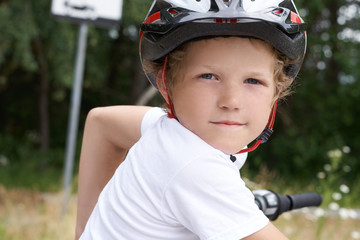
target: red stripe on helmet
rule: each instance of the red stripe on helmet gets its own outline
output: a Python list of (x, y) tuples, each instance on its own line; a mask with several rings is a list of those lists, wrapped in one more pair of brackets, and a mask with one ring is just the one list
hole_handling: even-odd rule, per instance
[[(151, 15), (147, 18), (145, 19), (143, 23), (147, 24), (148, 23), (153, 23), (155, 21), (160, 19), (160, 12), (161, 11), (157, 12)], [(143, 33), (140, 29), (139, 36), (139, 50), (140, 50), (142, 35), (143, 37)]]
[(160, 19), (160, 12), (161, 11), (157, 12), (151, 15), (146, 19), (145, 19), (143, 23), (151, 23), (159, 19)]
[(216, 23), (237, 23), (237, 19), (224, 19), (219, 18), (215, 19)]
[(278, 9), (274, 11), (275, 14), (280, 15), (283, 13), (283, 9)]
[(294, 23), (302, 23), (303, 21), (301, 19), (296, 13), (292, 12), (291, 13), (291, 22)]
[(168, 12), (174, 15), (178, 14), (178, 12), (176, 10), (172, 9), (171, 8)]

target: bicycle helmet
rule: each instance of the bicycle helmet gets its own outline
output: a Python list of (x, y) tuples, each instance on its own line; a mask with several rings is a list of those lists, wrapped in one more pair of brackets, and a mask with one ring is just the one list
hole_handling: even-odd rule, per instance
[[(304, 58), (306, 47), (306, 23), (301, 19), (294, 3), (292, 0), (155, 0), (152, 5), (144, 21), (141, 25), (141, 29), (139, 39), (139, 50), (141, 62), (149, 61), (162, 62), (165, 56), (181, 45), (192, 40), (220, 36), (239, 36), (256, 38), (267, 42), (295, 62), (285, 68), (285, 73), (292, 78), (296, 77), (301, 67)], [(157, 88), (155, 77), (150, 73), (145, 71), (148, 78), (153, 85)]]
[[(286, 66), (285, 74), (294, 79), (300, 70), (306, 50), (306, 24), (301, 18), (292, 0), (154, 0), (149, 12), (141, 26), (139, 38), (139, 50), (142, 66), (146, 61), (163, 63), (162, 78), (165, 84), (165, 73), (167, 62), (167, 55), (178, 47), (190, 41), (223, 36), (235, 36), (255, 38), (267, 42), (291, 60), (291, 64)], [(262, 143), (267, 141), (273, 131), (277, 103), (275, 102), (268, 120), (267, 126), (252, 146), (242, 150), (237, 153), (250, 152)], [(170, 97), (168, 98), (169, 117), (176, 118)], [(157, 87), (155, 76), (144, 69), (145, 73), (152, 84)]]

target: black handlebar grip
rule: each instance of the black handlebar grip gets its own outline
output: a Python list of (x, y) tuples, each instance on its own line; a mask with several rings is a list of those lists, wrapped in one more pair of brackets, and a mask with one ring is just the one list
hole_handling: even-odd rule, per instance
[(308, 192), (310, 193), (304, 193), (292, 195), (288, 195), (286, 196), (290, 199), (291, 203), (290, 209), (297, 209), (305, 207), (317, 206), (321, 205), (322, 201), (322, 196), (318, 194), (313, 192)]
[(253, 191), (254, 196), (255, 198), (255, 202), (258, 206), (260, 210), (262, 210), (265, 215), (271, 220), (275, 220), (278, 216), (287, 211), (288, 211), (305, 207), (309, 207), (318, 206), (322, 203), (322, 199), (321, 195), (313, 192), (303, 193), (291, 195), (284, 195), (278, 194), (270, 190), (260, 189), (262, 190), (257, 190)]
[(280, 215), (285, 212), (288, 211), (292, 210), (293, 205), (292, 200), (288, 195), (284, 195), (278, 194), (279, 203), (278, 210), (277, 216), (278, 215)]

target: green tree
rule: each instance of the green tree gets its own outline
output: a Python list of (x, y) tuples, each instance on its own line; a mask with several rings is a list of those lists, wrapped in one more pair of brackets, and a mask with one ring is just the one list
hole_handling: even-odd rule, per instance
[(262, 146), (263, 151), (254, 153), (254, 166), (258, 166), (265, 161), (270, 168), (275, 168), (284, 175), (313, 178), (322, 170), (324, 165), (330, 162), (328, 152), (337, 149), (346, 149), (341, 164), (346, 169), (350, 169), (340, 181), (350, 182), (359, 177), (358, 170), (360, 166), (358, 159), (360, 147), (360, 127), (355, 116), (359, 116), (360, 109), (357, 105), (360, 99), (359, 64), (359, 48), (360, 10), (357, 1), (333, 0), (325, 1), (297, 1), (300, 6), (299, 9), (308, 25), (308, 49), (303, 67), (297, 79), (295, 93), (286, 101), (281, 104), (275, 129), (274, 139)]
[[(13, 0), (2, 0), (0, 4), (0, 25), (1, 29), (0, 42), (0, 138), (14, 138), (19, 145), (25, 145), (45, 152), (52, 148), (64, 148), (67, 124), (70, 94), (72, 85), (78, 26), (64, 21), (59, 21), (50, 14), (51, 1), (45, 0), (31, 0), (27, 1)], [(81, 124), (89, 109), (96, 106), (118, 104), (129, 104), (134, 102), (147, 85), (139, 68), (137, 37), (138, 25), (142, 20), (151, 2), (142, 0), (125, 1), (122, 24), (120, 30), (106, 30), (89, 25), (88, 45), (85, 71), (82, 115)], [(19, 150), (15, 144), (5, 144), (0, 149), (0, 154), (11, 155), (10, 159), (17, 159)]]
[[(314, 178), (323, 165), (332, 162), (327, 153), (335, 149), (344, 149), (340, 164), (348, 169), (346, 174), (342, 175), (340, 181), (349, 182), (359, 177), (360, 162), (357, 158), (360, 154), (360, 127), (355, 116), (360, 116), (360, 109), (357, 105), (360, 97), (359, 66), (360, 17), (358, 0), (316, 0), (312, 1), (296, 0), (299, 9), (308, 25), (308, 49), (303, 67), (296, 82), (295, 94), (280, 105), (273, 138), (249, 156), (249, 163), (252, 170), (257, 171), (260, 165), (266, 163), (268, 167), (276, 169), (285, 176)], [(64, 150), (69, 108), (69, 101), (72, 84), (78, 26), (64, 21), (59, 21), (50, 14), (50, 0), (0, 0), (0, 154), (7, 156), (12, 161), (27, 160), (28, 152), (40, 150), (45, 153), (45, 163), (52, 166), (62, 166), (63, 157), (48, 152)], [(151, 0), (124, 1), (122, 22), (120, 30), (107, 30), (90, 26), (89, 30), (80, 124), (80, 130), (88, 110), (97, 106), (134, 103), (149, 85), (140, 69), (138, 53), (138, 28), (151, 4)]]

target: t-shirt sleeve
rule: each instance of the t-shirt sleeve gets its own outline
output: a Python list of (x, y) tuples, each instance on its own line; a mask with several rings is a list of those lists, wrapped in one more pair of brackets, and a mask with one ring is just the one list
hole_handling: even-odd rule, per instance
[(163, 116), (167, 114), (166, 113), (164, 110), (164, 109), (158, 107), (154, 107), (145, 113), (141, 125), (141, 135), (143, 135), (146, 130), (156, 122)]
[(164, 197), (164, 208), (163, 217), (174, 224), (178, 223), (184, 226), (202, 239), (213, 240), (234, 240), (243, 238), (252, 234), (266, 226), (269, 221), (265, 215), (261, 212), (255, 203), (253, 194), (245, 185), (237, 169), (231, 162), (227, 163), (221, 162), (225, 159), (217, 159), (211, 156), (207, 156), (192, 162), (178, 172), (175, 177), (168, 185)]

